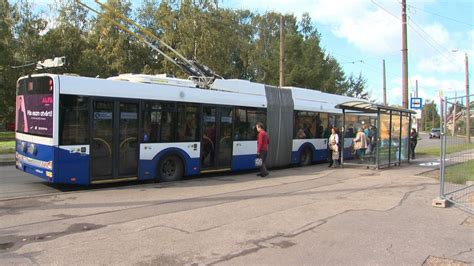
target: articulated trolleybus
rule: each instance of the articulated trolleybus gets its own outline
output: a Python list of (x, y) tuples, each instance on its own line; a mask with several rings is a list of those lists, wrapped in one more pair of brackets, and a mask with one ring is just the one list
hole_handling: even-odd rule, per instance
[(228, 80), (218, 79), (207, 89), (200, 88), (191, 80), (179, 79), (158, 75), (127, 74), (105, 79), (82, 77), (71, 75), (37, 74), (20, 78), (17, 84), (16, 107), (16, 167), (20, 170), (38, 176), (51, 183), (74, 184), (84, 185), (119, 181), (157, 179), (161, 181), (172, 181), (188, 176), (217, 171), (235, 171), (255, 168), (254, 161), (256, 157), (256, 138), (255, 123), (261, 120), (266, 126), (270, 140), (268, 164), (271, 168), (296, 164), (304, 165), (327, 159), (327, 139), (330, 133), (329, 126), (342, 124), (341, 111), (334, 108), (336, 104), (354, 99), (353, 98), (293, 87), (283, 89), (242, 80)]

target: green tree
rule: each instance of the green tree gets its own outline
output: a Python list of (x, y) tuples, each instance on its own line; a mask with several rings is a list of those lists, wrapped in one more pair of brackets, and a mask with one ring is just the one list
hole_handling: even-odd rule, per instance
[(87, 73), (87, 71), (90, 67), (88, 63), (83, 61), (83, 51), (88, 48), (87, 40), (86, 38), (89, 27), (89, 23), (87, 19), (87, 12), (82, 6), (78, 5), (72, 0), (64, 0), (56, 3), (58, 5), (50, 7), (54, 10), (57, 10), (57, 17), (54, 18), (56, 24), (42, 37), (43, 41), (43, 56), (47, 58), (52, 58), (62, 56), (66, 56), (66, 66), (62, 69), (58, 71), (73, 73)]
[(13, 121), (13, 107), (15, 103), (15, 72), (9, 67), (14, 64), (14, 48), (13, 27), (15, 23), (14, 12), (15, 14), (15, 7), (12, 7), (7, 0), (0, 0), (0, 114), (0, 124), (4, 124), (8, 121)]
[(366, 79), (362, 76), (361, 72), (357, 78), (356, 78), (352, 75), (351, 74), (347, 81), (346, 92), (343, 94), (348, 96), (353, 97), (364, 99), (369, 99), (368, 94), (369, 93), (364, 90), (365, 89)]

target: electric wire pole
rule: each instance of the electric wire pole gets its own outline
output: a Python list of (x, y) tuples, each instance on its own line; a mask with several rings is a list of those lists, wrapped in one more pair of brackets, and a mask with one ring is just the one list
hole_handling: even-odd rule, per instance
[(402, 73), (403, 71), (402, 80), (403, 78), (402, 85), (402, 104), (404, 108), (408, 109), (408, 58), (407, 37), (407, 31), (406, 10), (406, 0), (402, 0), (402, 62), (403, 60), (402, 67)]
[(284, 36), (284, 20), (283, 16), (280, 16), (280, 60), (279, 79), (279, 84), (280, 88), (284, 86), (284, 59), (285, 57), (284, 53), (285, 48), (284, 41), (285, 43)]
[(386, 76), (385, 63), (385, 59), (383, 59), (383, 104), (386, 105), (387, 105), (387, 101), (386, 88)]

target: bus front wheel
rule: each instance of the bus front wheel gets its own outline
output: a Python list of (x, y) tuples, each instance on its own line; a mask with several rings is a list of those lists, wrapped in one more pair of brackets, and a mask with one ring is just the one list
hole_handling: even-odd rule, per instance
[(184, 171), (183, 163), (182, 161), (178, 156), (174, 155), (170, 155), (163, 158), (158, 165), (158, 177), (159, 181), (164, 182), (176, 181), (181, 179), (183, 175)]

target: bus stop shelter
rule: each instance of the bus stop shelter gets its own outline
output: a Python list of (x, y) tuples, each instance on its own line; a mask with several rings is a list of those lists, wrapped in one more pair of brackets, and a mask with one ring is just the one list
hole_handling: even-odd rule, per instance
[[(412, 120), (411, 115), (417, 112), (407, 109), (377, 104), (365, 101), (349, 101), (336, 105), (335, 107), (342, 110), (343, 115), (342, 136), (342, 145), (343, 149), (341, 159), (341, 166), (348, 165), (355, 165), (373, 167), (377, 169), (398, 165), (405, 162), (409, 162), (409, 139)], [(368, 146), (363, 156), (361, 152), (357, 153), (354, 147), (354, 141), (356, 134), (360, 129), (367, 136), (368, 142)], [(362, 117), (367, 118), (358, 123), (356, 128), (354, 121), (360, 121)]]

